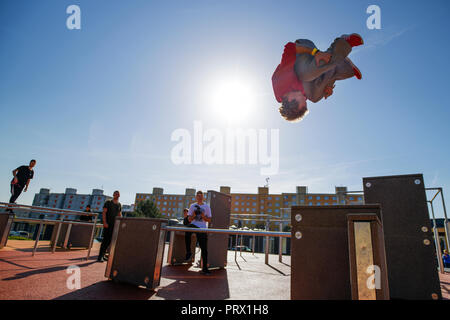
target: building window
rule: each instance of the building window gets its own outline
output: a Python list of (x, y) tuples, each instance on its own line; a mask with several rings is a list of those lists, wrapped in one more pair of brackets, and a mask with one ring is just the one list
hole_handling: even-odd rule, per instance
[(276, 210), (274, 211), (278, 213), (279, 211), (279, 209), (274, 209)]
[(362, 201), (362, 197), (358, 197), (358, 201)]
[(238, 211), (238, 208), (234, 208), (234, 211)]
[(316, 200), (320, 200), (320, 196), (318, 196), (317, 195)]
[(355, 199), (353, 197), (349, 197), (349, 200), (352, 201)]
[(333, 198), (332, 196), (332, 200), (336, 200), (336, 199), (335, 195)]
[(302, 198), (300, 201), (300, 203), (304, 203), (305, 202)]
[(235, 205), (239, 205), (239, 202), (235, 202)]
[(279, 197), (276, 197), (275, 200), (278, 201), (279, 201)]
[(239, 196), (236, 196), (236, 199), (239, 199)]
[(312, 196), (308, 196), (308, 200), (312, 200)]
[(311, 202), (309, 202), (309, 205), (312, 206), (314, 204)]
[(326, 196), (325, 195), (324, 200), (329, 200), (329, 198), (330, 197)]
[(329, 205), (327, 204), (329, 203), (324, 203), (325, 206)]
[(271, 198), (270, 196), (266, 199), (271, 200), (272, 200), (272, 196)]

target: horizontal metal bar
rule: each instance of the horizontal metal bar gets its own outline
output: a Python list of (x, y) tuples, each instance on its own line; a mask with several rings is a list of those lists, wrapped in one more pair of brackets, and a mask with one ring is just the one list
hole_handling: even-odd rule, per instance
[(50, 214), (71, 215), (81, 215), (94, 216), (98, 216), (98, 213), (93, 212), (91, 213), (79, 211), (63, 209), (50, 208), (46, 207), (32, 206), (17, 204), (0, 202), (0, 208), (11, 209), (24, 209), (41, 213), (45, 213), (46, 212)]
[(162, 228), (163, 230), (172, 231), (196, 232), (209, 233), (222, 234), (241, 235), (245, 235), (266, 236), (277, 237), (290, 238), (292, 233), (288, 232), (281, 232), (259, 231), (238, 230), (222, 229), (213, 229), (201, 228), (179, 227), (172, 227), (166, 226)]
[[(23, 222), (40, 224), (41, 222), (44, 224), (53, 225), (61, 223), (64, 224), (84, 225), (92, 226), (93, 224), (94, 223), (80, 222), (68, 220), (54, 220), (42, 219), (22, 218), (15, 218), (14, 217), (13, 222)], [(97, 227), (101, 227), (104, 225), (98, 224)]]

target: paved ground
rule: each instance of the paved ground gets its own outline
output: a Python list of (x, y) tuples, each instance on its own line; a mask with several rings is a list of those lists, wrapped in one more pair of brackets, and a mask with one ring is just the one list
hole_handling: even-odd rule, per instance
[[(107, 281), (104, 275), (106, 263), (96, 263), (96, 257), (99, 246), (97, 242), (94, 246), (91, 258), (87, 261), (82, 259), (86, 256), (87, 250), (58, 251), (54, 254), (50, 253), (48, 242), (40, 242), (40, 249), (33, 258), (31, 254), (32, 241), (19, 241), (9, 240), (7, 246), (0, 251), (0, 299), (87, 299), (92, 300), (99, 299), (103, 300), (110, 299), (188, 299), (201, 300), (241, 299), (245, 300), (268, 299), (286, 300), (290, 299), (290, 257), (283, 257), (283, 263), (278, 262), (278, 255), (270, 255), (270, 266), (264, 264), (264, 254), (243, 253), (242, 257), (238, 256), (238, 265), (234, 261), (234, 252), (229, 251), (227, 269), (215, 271), (209, 276), (204, 276), (198, 273), (200, 269), (195, 266), (163, 266), (160, 286), (156, 291), (152, 291), (125, 284), (119, 284)], [(70, 275), (66, 272), (69, 265), (76, 265), (80, 267), (81, 273), (81, 290), (69, 290), (66, 283)], [(445, 298), (450, 299), (450, 274), (441, 275), (442, 292)]]
[[(99, 244), (94, 245), (91, 258), (87, 261), (81, 259), (86, 257), (87, 250), (75, 250), (67, 251), (57, 250), (55, 254), (49, 253), (49, 243), (42, 241), (39, 249), (35, 256), (31, 257), (31, 248), (34, 242), (9, 240), (7, 246), (0, 251), (0, 299), (158, 299), (200, 299), (204, 300), (229, 299), (276, 299), (283, 300), (290, 299), (290, 257), (284, 257), (284, 263), (278, 263), (278, 256), (270, 255), (270, 266), (264, 265), (264, 254), (242, 253), (242, 257), (238, 256), (238, 266), (234, 261), (234, 252), (229, 251), (228, 264), (226, 269), (214, 271), (209, 277), (199, 274), (200, 269), (195, 266), (171, 266), (163, 265), (160, 287), (155, 292), (125, 284), (118, 284), (107, 281), (104, 275), (106, 264), (96, 262)], [(69, 276), (66, 268), (71, 265), (76, 265), (80, 267), (81, 273), (81, 290), (68, 290), (66, 283)]]

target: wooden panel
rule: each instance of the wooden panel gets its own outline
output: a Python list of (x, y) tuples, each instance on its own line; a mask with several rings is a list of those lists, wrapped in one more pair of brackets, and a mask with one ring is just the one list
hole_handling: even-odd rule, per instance
[[(422, 174), (363, 178), (365, 202), (369, 204), (380, 204), (382, 208), (382, 218), (390, 292), (391, 299), (428, 299), (441, 298), (441, 292), (431, 225), (429, 217), (423, 178)], [(423, 233), (422, 229), (427, 231)]]
[(378, 205), (366, 206), (352, 206), (293, 206), (291, 210), (292, 227), (291, 256), (291, 299), (352, 299), (349, 258), (348, 225), (347, 214), (375, 214), (380, 217), (380, 209)]
[[(154, 288), (159, 284), (160, 269), (162, 264), (162, 255), (164, 248), (164, 231), (161, 231), (161, 227), (166, 224), (167, 220), (162, 219), (140, 218), (130, 218), (118, 217), (114, 227), (111, 251), (105, 274), (108, 278), (123, 282)], [(155, 274), (159, 275), (155, 281)]]
[[(228, 229), (229, 227), (231, 206), (231, 195), (226, 194), (215, 191), (208, 191), (208, 197), (207, 202), (211, 208), (212, 216), (212, 220), (208, 227), (218, 229)], [(224, 268), (227, 263), (228, 235), (222, 234), (208, 234), (208, 264), (210, 268)]]

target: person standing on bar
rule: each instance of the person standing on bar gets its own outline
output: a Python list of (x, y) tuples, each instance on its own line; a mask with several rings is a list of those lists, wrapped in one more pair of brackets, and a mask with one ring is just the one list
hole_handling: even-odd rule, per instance
[[(32, 159), (27, 167), (27, 165), (20, 166), (13, 171), (13, 178), (10, 184), (11, 191), (11, 195), (9, 203), (15, 203), (20, 194), (27, 191), (30, 181), (34, 176), (34, 172), (33, 168), (36, 164), (36, 160)], [(10, 208), (9, 211), (13, 211)]]
[(121, 205), (119, 201), (120, 193), (118, 190), (113, 193), (113, 199), (105, 202), (103, 209), (103, 213), (102, 215), (104, 231), (103, 232), (103, 237), (97, 262), (102, 262), (106, 260), (104, 256), (111, 242), (115, 220), (116, 216), (122, 217), (122, 212), (121, 214), (122, 209)]
[[(203, 191), (197, 191), (196, 196), (197, 202), (191, 205), (188, 212), (188, 219), (190, 223), (187, 227), (198, 228), (208, 228), (207, 223), (210, 223), (212, 216), (210, 206), (203, 202)], [(193, 232), (195, 233), (201, 249), (202, 265), (202, 269), (201, 273), (207, 275), (211, 273), (208, 269), (207, 256), (208, 256), (207, 249), (207, 234), (203, 232)], [(189, 246), (185, 245), (190, 248), (190, 241)]]

